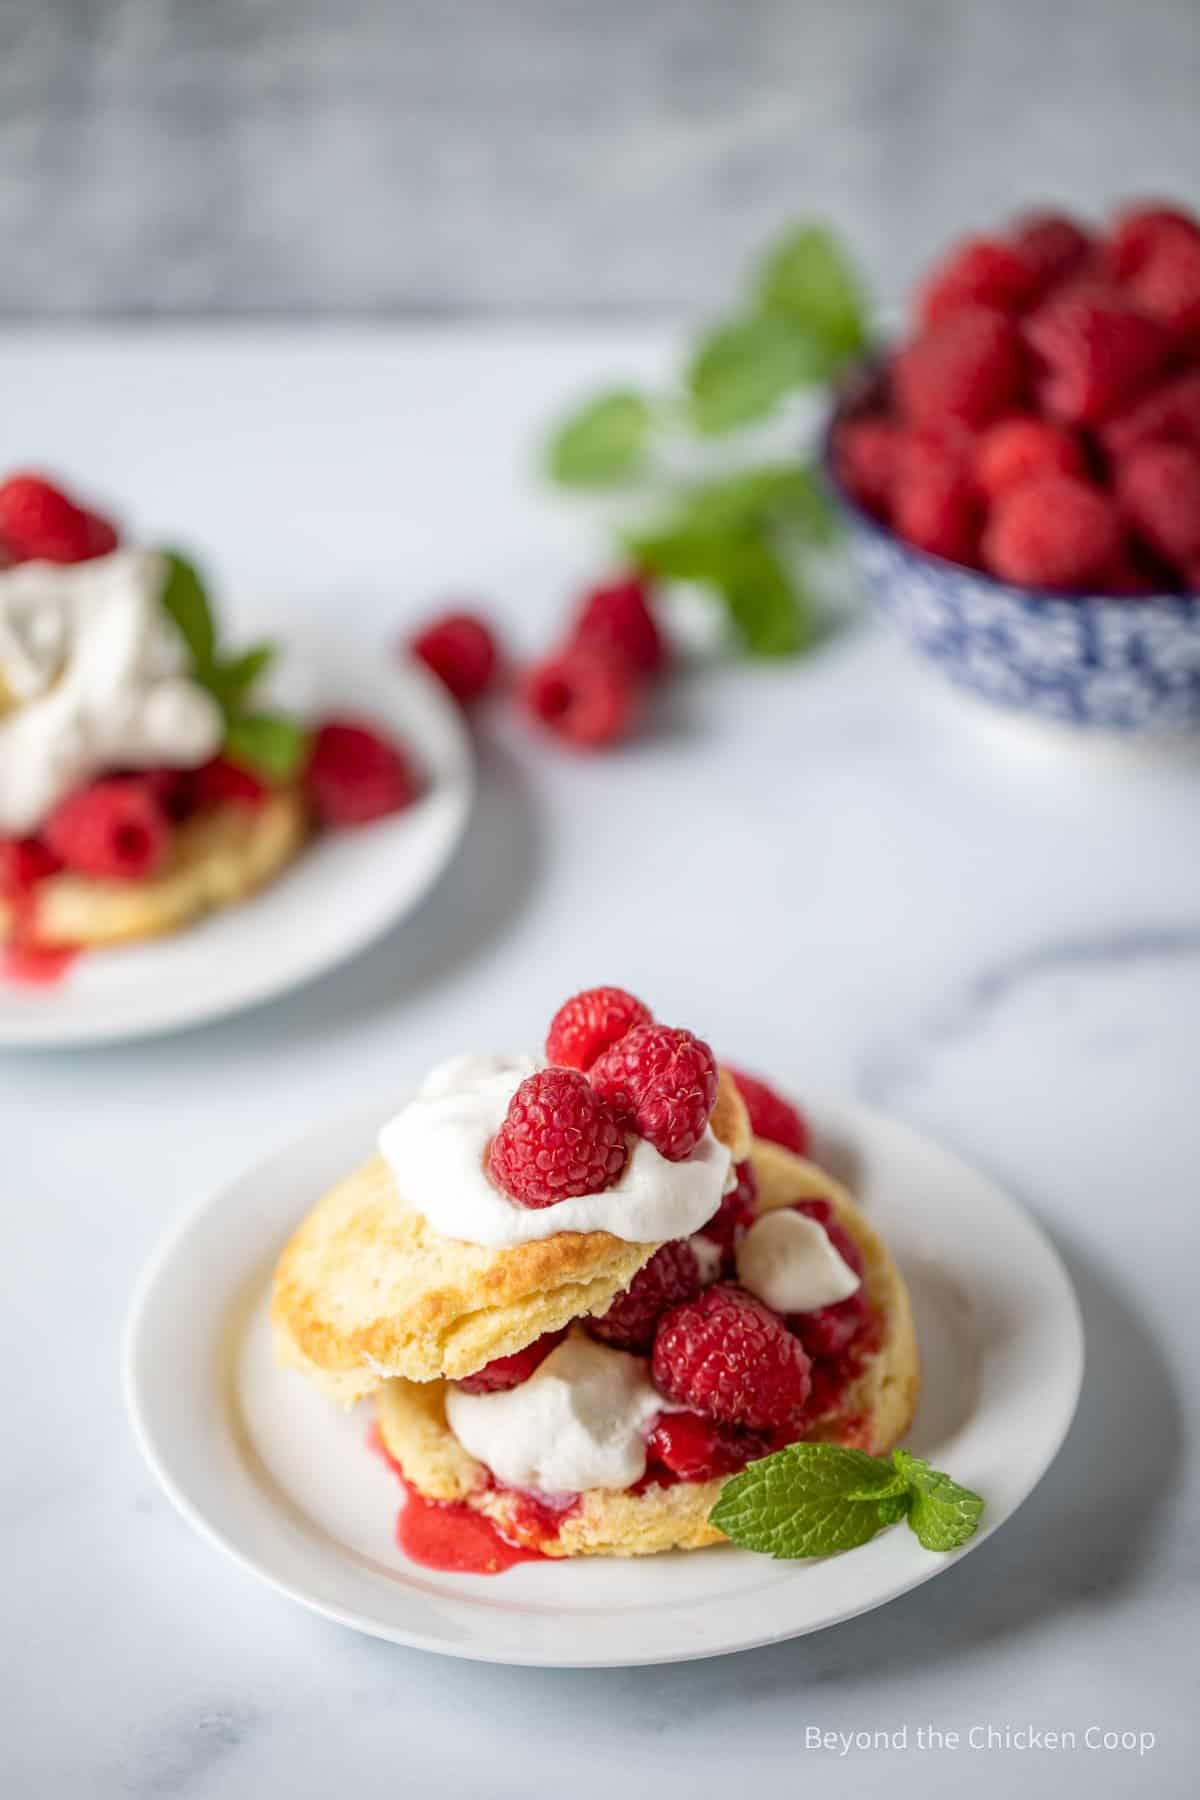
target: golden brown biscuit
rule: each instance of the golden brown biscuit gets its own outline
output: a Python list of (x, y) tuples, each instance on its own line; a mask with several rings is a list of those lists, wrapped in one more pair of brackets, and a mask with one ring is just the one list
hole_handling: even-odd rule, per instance
[[(285, 1249), (276, 1270), (271, 1311), (278, 1359), (308, 1374), (325, 1392), (348, 1404), (377, 1388), (388, 1376), (401, 1375), (414, 1382), (460, 1378), (581, 1316), (606, 1309), (660, 1245), (632, 1244), (606, 1233), (566, 1233), (502, 1250), (442, 1237), (398, 1194), (388, 1165), (377, 1154), (332, 1190), (305, 1219)], [(711, 1126), (737, 1162), (750, 1145), (748, 1117), (731, 1080), (723, 1074)]]
[[(896, 1444), (912, 1422), (920, 1387), (919, 1358), (906, 1286), (884, 1245), (847, 1192), (821, 1169), (773, 1145), (755, 1139), (752, 1156), (759, 1183), (759, 1211), (767, 1211), (813, 1196), (827, 1199), (863, 1254), (865, 1291), (878, 1327), (878, 1344), (835, 1413), (815, 1422), (811, 1437), (848, 1443), (878, 1454)], [(456, 1441), (445, 1419), (446, 1382), (417, 1383), (395, 1379), (384, 1384), (378, 1395), (378, 1420), (383, 1443), (414, 1488), (431, 1500), (463, 1503), (491, 1518), (515, 1542), (528, 1530), (520, 1496), (491, 1486), (486, 1470)], [(717, 1480), (648, 1487), (640, 1493), (590, 1489), (563, 1519), (556, 1538), (535, 1544), (551, 1557), (652, 1554), (674, 1548), (695, 1549), (727, 1541), (707, 1520), (725, 1481)]]

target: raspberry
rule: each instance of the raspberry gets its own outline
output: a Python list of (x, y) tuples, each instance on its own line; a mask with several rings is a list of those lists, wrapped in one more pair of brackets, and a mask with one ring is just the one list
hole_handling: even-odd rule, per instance
[(725, 1428), (696, 1412), (661, 1413), (647, 1438), (647, 1452), (650, 1463), (665, 1468), (682, 1481), (701, 1481), (735, 1473), (757, 1458), (766, 1454), (770, 1447), (768, 1441), (756, 1433)]
[(1016, 416), (994, 423), (980, 438), (975, 447), (972, 464), (974, 479), (981, 491), (991, 499), (1033, 476), (1050, 473), (1086, 474), (1086, 462), (1079, 441), (1067, 430), (1048, 421), (1026, 416)]
[(262, 803), (268, 792), (267, 785), (250, 771), (223, 757), (218, 757), (193, 772), (191, 784), (191, 802), (196, 811), (232, 804), (254, 807)]
[(546, 1060), (556, 1066), (588, 1070), (598, 1057), (635, 1026), (652, 1022), (652, 1013), (642, 1002), (625, 990), (609, 986), (585, 990), (569, 999), (555, 1014), (548, 1031), (545, 1047)]
[(1166, 381), (1153, 388), (1134, 406), (1106, 424), (1101, 434), (1104, 445), (1111, 454), (1122, 456), (1145, 442), (1156, 441), (1182, 442), (1200, 446), (1200, 369)]
[(64, 564), (75, 563), (109, 553), (117, 545), (117, 532), (110, 522), (76, 505), (65, 493), (37, 474), (15, 474), (0, 485), (0, 539), (14, 561), (38, 559)]
[(977, 236), (962, 240), (936, 265), (921, 287), (918, 303), (919, 316), (925, 325), (934, 325), (967, 305), (984, 304), (1006, 312), (1018, 311), (1031, 296), (1036, 284), (1036, 272), (1018, 248), (991, 237)]
[(566, 1335), (566, 1327), (545, 1333), (524, 1348), (512, 1354), (494, 1359), (470, 1375), (459, 1379), (456, 1385), (464, 1392), (475, 1394), (504, 1391), (514, 1388), (528, 1379)]
[(63, 866), (61, 861), (48, 846), (36, 837), (0, 838), (0, 896), (11, 901), (31, 892), (39, 882), (58, 872)]
[(68, 869), (93, 878), (126, 881), (147, 880), (159, 870), (169, 849), (169, 824), (148, 783), (134, 778), (118, 777), (98, 781), (67, 796), (52, 812), (43, 830), (47, 845)]
[(890, 419), (875, 415), (845, 421), (838, 428), (834, 444), (834, 462), (838, 477), (849, 493), (868, 511), (885, 518), (889, 512), (899, 429)]
[(478, 616), (465, 612), (451, 612), (435, 620), (411, 638), (409, 648), (442, 682), (455, 699), (465, 705), (479, 697), (491, 684), (498, 665), (498, 651), (494, 636), (488, 625)]
[(723, 1265), (727, 1274), (733, 1272), (736, 1247), (754, 1219), (757, 1193), (757, 1182), (752, 1163), (747, 1160), (735, 1165), (736, 1185), (725, 1194), (716, 1213), (701, 1229), (701, 1235), (721, 1248)]
[(963, 307), (925, 331), (897, 354), (892, 363), (892, 380), (900, 410), (911, 424), (935, 423), (950, 419), (978, 428), (1019, 405), (1026, 375), (1025, 359), (1018, 329), (1011, 319), (991, 308), (973, 305)]
[(1069, 424), (1099, 424), (1126, 408), (1159, 372), (1168, 352), (1171, 340), (1160, 322), (1150, 318), (1120, 294), (1092, 285), (1055, 295), (1027, 320), (1025, 329), (1028, 342), (1045, 367), (1038, 396), (1046, 413)]
[(1034, 274), (1036, 292), (1041, 295), (1060, 281), (1080, 271), (1096, 250), (1091, 236), (1069, 216), (1048, 212), (1027, 215), (1016, 222), (1012, 235), (1013, 245)]
[(1176, 346), (1186, 348), (1200, 338), (1200, 234), (1182, 224), (1164, 227), (1129, 283), (1130, 290), (1147, 314), (1158, 320), (1167, 330)]
[(973, 564), (977, 559), (980, 512), (965, 445), (956, 435), (925, 427), (904, 432), (898, 444), (893, 495), (893, 523), (898, 534), (924, 551), (956, 562)]
[(632, 574), (619, 581), (594, 589), (585, 597), (573, 634), (573, 642), (623, 660), (631, 670), (647, 677), (662, 673), (667, 661), (666, 647), (649, 605), (649, 584), (638, 574)]
[(1017, 584), (1059, 589), (1079, 589), (1098, 579), (1117, 559), (1123, 546), (1120, 514), (1110, 497), (1073, 476), (1045, 474), (999, 496), (981, 541), (985, 566), (1000, 579)]
[(658, 1319), (669, 1308), (694, 1297), (700, 1288), (700, 1267), (695, 1253), (686, 1240), (674, 1240), (661, 1246), (634, 1278), (629, 1287), (613, 1301), (605, 1313), (588, 1320), (587, 1327), (592, 1336), (616, 1348), (648, 1355), (653, 1344)]
[(305, 773), (306, 790), (320, 821), (328, 826), (358, 825), (403, 809), (415, 800), (418, 790), (415, 776), (403, 752), (366, 724), (351, 720), (328, 720), (315, 733)]
[(1118, 281), (1126, 281), (1139, 273), (1163, 239), (1181, 231), (1200, 237), (1200, 224), (1188, 214), (1168, 204), (1144, 203), (1124, 209), (1117, 216), (1106, 250), (1108, 266)]
[(524, 686), (524, 700), (531, 717), (577, 747), (598, 748), (626, 736), (631, 728), (635, 711), (635, 685), (624, 659), (601, 653), (587, 645), (577, 645), (551, 656), (528, 673)]
[(1117, 468), (1117, 490), (1124, 513), (1152, 549), (1173, 562), (1186, 565), (1200, 558), (1200, 451), (1182, 445), (1148, 444), (1130, 454)]
[(523, 1080), (511, 1101), (504, 1121), (492, 1140), (488, 1162), (489, 1177), (517, 1203), (528, 1208), (541, 1208), (573, 1196), (602, 1192), (620, 1177), (629, 1155), (625, 1136), (610, 1106), (579, 1071), (549, 1068)]
[(1112, 564), (1106, 568), (1096, 582), (1097, 591), (1106, 595), (1134, 598), (1160, 593), (1172, 585), (1170, 580), (1147, 566), (1134, 555), (1132, 546), (1125, 545)]
[(729, 1072), (737, 1087), (749, 1114), (752, 1131), (756, 1137), (775, 1143), (801, 1157), (808, 1156), (811, 1144), (811, 1134), (806, 1120), (801, 1112), (764, 1081), (733, 1068)]
[(665, 1396), (725, 1424), (767, 1429), (795, 1425), (802, 1416), (811, 1386), (810, 1361), (800, 1344), (773, 1312), (742, 1289), (720, 1283), (665, 1314), (657, 1327), (652, 1362), (653, 1381)]
[(633, 1028), (591, 1066), (591, 1083), (609, 1102), (623, 1123), (652, 1145), (668, 1161), (682, 1161), (690, 1155), (703, 1136), (716, 1099), (718, 1080), (716, 1062), (708, 1045), (688, 1031), (644, 1023)]

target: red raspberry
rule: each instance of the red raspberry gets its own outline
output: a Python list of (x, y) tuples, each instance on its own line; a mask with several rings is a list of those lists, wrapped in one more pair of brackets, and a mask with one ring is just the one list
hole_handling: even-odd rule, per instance
[(556, 1066), (588, 1070), (598, 1057), (635, 1026), (652, 1022), (652, 1013), (640, 1000), (621, 988), (609, 986), (584, 990), (564, 1003), (555, 1014), (548, 1031), (545, 1047), (546, 1060)]
[(418, 788), (414, 773), (403, 752), (372, 728), (354, 720), (328, 720), (315, 733), (304, 777), (309, 797), (322, 824), (333, 827), (365, 823), (406, 808), (417, 798)]
[(266, 784), (250, 771), (224, 757), (218, 757), (193, 772), (191, 787), (191, 803), (196, 810), (203, 810), (231, 804), (255, 807), (264, 800), (269, 790)]
[(899, 431), (894, 421), (877, 414), (845, 421), (838, 428), (834, 444), (834, 462), (838, 477), (849, 493), (867, 510), (885, 519), (889, 513)]
[(14, 561), (38, 559), (64, 564), (75, 563), (109, 553), (117, 545), (117, 532), (110, 522), (76, 505), (65, 493), (37, 474), (15, 474), (0, 485), (0, 539)]
[(1168, 354), (1171, 339), (1165, 329), (1118, 293), (1092, 285), (1055, 294), (1026, 321), (1026, 338), (1046, 369), (1038, 388), (1043, 410), (1069, 424), (1099, 424), (1125, 409), (1157, 374)]
[(1183, 590), (1186, 594), (1200, 596), (1200, 559), (1183, 571), (1184, 583)]
[(1034, 476), (1049, 473), (1086, 474), (1085, 458), (1079, 440), (1065, 429), (1048, 421), (1026, 416), (1017, 416), (996, 422), (980, 437), (975, 447), (972, 466), (976, 485), (990, 499)]
[(520, 1205), (538, 1209), (570, 1197), (604, 1191), (620, 1177), (629, 1156), (625, 1136), (610, 1106), (579, 1071), (549, 1068), (523, 1080), (510, 1103), (504, 1122), (492, 1140), (488, 1162), (490, 1178)]
[(1117, 559), (1123, 546), (1120, 513), (1110, 497), (1083, 481), (1068, 475), (1043, 475), (1001, 495), (994, 506), (981, 543), (986, 568), (1001, 579), (1015, 584), (1060, 589), (1080, 589), (1100, 578)]
[(45, 843), (67, 868), (89, 877), (134, 882), (148, 879), (159, 871), (168, 852), (170, 827), (149, 783), (125, 776), (96, 781), (66, 797), (52, 812), (44, 828)]
[(605, 1313), (586, 1322), (592, 1336), (618, 1349), (641, 1354), (650, 1354), (658, 1319), (668, 1308), (694, 1297), (700, 1288), (700, 1270), (696, 1254), (686, 1240), (676, 1240), (662, 1245), (634, 1278), (629, 1287), (613, 1301)]
[(752, 1131), (756, 1137), (775, 1143), (801, 1157), (808, 1157), (811, 1145), (811, 1134), (807, 1121), (800, 1111), (764, 1081), (731, 1067), (729, 1072), (737, 1087), (749, 1114)]
[(633, 1028), (591, 1066), (593, 1087), (608, 1100), (621, 1122), (651, 1144), (668, 1161), (682, 1161), (690, 1155), (703, 1136), (716, 1099), (718, 1080), (716, 1062), (708, 1045), (688, 1031), (644, 1023)]
[(1035, 270), (1016, 247), (986, 236), (976, 236), (959, 241), (936, 265), (921, 287), (918, 303), (919, 316), (926, 326), (934, 325), (967, 305), (984, 304), (1005, 312), (1017, 312), (1032, 295), (1036, 282)]
[(1174, 563), (1188, 565), (1200, 557), (1200, 450), (1169, 444), (1148, 444), (1130, 454), (1117, 468), (1117, 493), (1126, 516), (1152, 549)]
[(1144, 443), (1155, 441), (1182, 442), (1200, 446), (1200, 369), (1168, 380), (1153, 388), (1133, 407), (1107, 423), (1100, 434), (1106, 449), (1113, 455), (1122, 456)]
[(0, 838), (0, 896), (8, 900), (18, 899), (32, 891), (39, 882), (58, 872), (62, 867), (62, 861), (41, 839), (34, 837)]
[(735, 1165), (736, 1185), (724, 1195), (716, 1213), (701, 1229), (701, 1235), (721, 1248), (723, 1268), (728, 1275), (733, 1272), (736, 1247), (755, 1217), (757, 1190), (757, 1182), (752, 1163), (747, 1160)]
[(720, 1284), (666, 1313), (657, 1327), (652, 1362), (653, 1382), (665, 1396), (726, 1424), (766, 1429), (795, 1425), (802, 1416), (811, 1386), (809, 1357), (776, 1314), (741, 1288)]
[(642, 675), (654, 676), (662, 672), (667, 662), (666, 646), (649, 605), (649, 584), (643, 577), (632, 573), (621, 580), (594, 589), (585, 597), (573, 634), (573, 642), (623, 660), (630, 669)]
[(459, 1379), (456, 1385), (464, 1392), (476, 1394), (510, 1390), (528, 1380), (546, 1358), (564, 1339), (566, 1332), (565, 1328), (545, 1333), (519, 1351), (494, 1359), (470, 1375)]
[(1134, 547), (1127, 544), (1096, 581), (1097, 591), (1106, 595), (1135, 598), (1148, 596), (1169, 590), (1172, 585), (1170, 578), (1156, 571), (1134, 554)]
[(963, 307), (925, 331), (897, 354), (892, 363), (892, 382), (900, 410), (910, 423), (921, 424), (955, 420), (977, 429), (1020, 404), (1027, 370), (1019, 332), (1011, 319), (989, 307), (972, 305)]
[(646, 1439), (649, 1463), (662, 1467), (683, 1481), (701, 1481), (735, 1473), (757, 1458), (766, 1455), (771, 1446), (765, 1438), (753, 1432), (732, 1430), (694, 1412), (670, 1412), (661, 1414)]
[(484, 693), (493, 680), (499, 661), (496, 640), (487, 623), (478, 616), (465, 612), (452, 612), (436, 619), (411, 638), (409, 647), (412, 653), (429, 668), (460, 703), (468, 704)]
[(1016, 222), (1012, 235), (1013, 245), (1034, 274), (1036, 293), (1042, 294), (1062, 280), (1079, 272), (1095, 253), (1094, 240), (1081, 226), (1067, 215), (1046, 212), (1026, 215)]
[(898, 534), (924, 551), (960, 563), (973, 564), (977, 561), (980, 509), (966, 452), (967, 439), (929, 427), (905, 431), (898, 442), (893, 493), (893, 523)]
[(635, 683), (623, 659), (600, 653), (590, 646), (577, 645), (551, 656), (528, 673), (524, 686), (525, 705), (533, 718), (576, 747), (600, 748), (627, 735), (633, 724), (635, 709)]
[(1189, 227), (1174, 225), (1164, 227), (1129, 283), (1129, 289), (1145, 311), (1165, 327), (1177, 347), (1186, 348), (1200, 338), (1200, 233)]
[(1189, 214), (1167, 203), (1143, 203), (1123, 209), (1116, 217), (1106, 251), (1108, 265), (1118, 281), (1126, 281), (1139, 273), (1163, 239), (1181, 231), (1200, 237), (1200, 224)]

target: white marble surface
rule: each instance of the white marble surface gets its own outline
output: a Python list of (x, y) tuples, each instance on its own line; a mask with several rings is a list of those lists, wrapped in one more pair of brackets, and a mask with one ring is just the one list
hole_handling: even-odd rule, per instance
[[(484, 721), (482, 807), (461, 858), (420, 915), (370, 954), (277, 1005), (195, 1034), (100, 1052), (0, 1057), (3, 1592), (0, 1787), (20, 1797), (425, 1795), (713, 1795), (755, 1784), (866, 1794), (1191, 1794), (1195, 1763), (1197, 1249), (1195, 1019), (1200, 1012), (1199, 775), (1192, 766), (1109, 767), (1062, 755), (1010, 757), (944, 707), (885, 638), (863, 625), (796, 667), (717, 670), (679, 683), (644, 742), (592, 763), (553, 754), (502, 716)], [(795, 1644), (706, 1664), (608, 1674), (522, 1672), (444, 1662), (355, 1637), (258, 1588), (187, 1531), (137, 1459), (119, 1407), (117, 1336), (136, 1269), (177, 1212), (318, 1117), (464, 1046), (529, 1036), (566, 990), (598, 978), (624, 981), (746, 1063), (860, 1093), (925, 1127), (1011, 1185), (1050, 1228), (1077, 1279), (1090, 1341), (1081, 1415), (1058, 1462), (1015, 1522), (956, 1571), (876, 1614)], [(611, 332), (476, 336), (8, 338), (0, 343), (5, 458), (47, 462), (129, 500), (140, 525), (208, 546), (234, 587), (292, 592), (382, 639), (441, 592), (487, 595), (525, 649), (540, 642), (595, 548), (580, 517), (527, 480), (535, 425), (560, 398), (602, 373), (657, 366), (659, 341)], [(1153, 1752), (917, 1750), (915, 1732), (987, 1727), (1153, 1732)], [(805, 1731), (893, 1731), (908, 1726), (910, 1749), (806, 1750)]]

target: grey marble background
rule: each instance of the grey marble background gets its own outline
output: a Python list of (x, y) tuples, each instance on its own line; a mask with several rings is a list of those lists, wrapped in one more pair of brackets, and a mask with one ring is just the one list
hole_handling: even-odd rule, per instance
[(851, 237), (878, 290), (897, 288), (946, 233), (1036, 195), (1092, 206), (1120, 193), (1166, 189), (1200, 198), (1200, 5), (1187, 0), (467, 0), (2, 0), (0, 33), (0, 314), (15, 318), (174, 314), (388, 315), (703, 307), (726, 293), (730, 268), (792, 214), (827, 213)]

